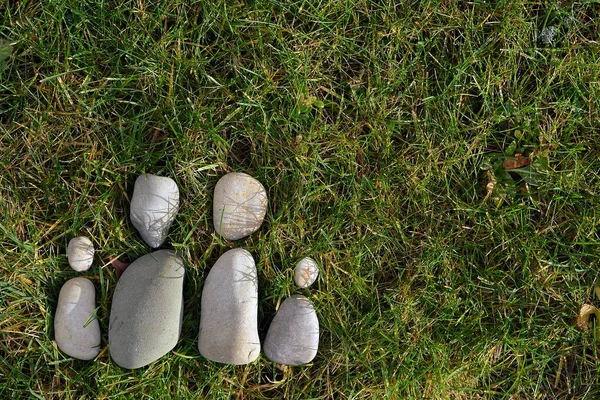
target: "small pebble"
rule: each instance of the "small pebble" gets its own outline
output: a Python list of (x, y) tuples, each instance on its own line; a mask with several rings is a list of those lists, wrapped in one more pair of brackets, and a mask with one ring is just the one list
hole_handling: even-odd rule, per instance
[(554, 26), (550, 26), (545, 28), (540, 32), (539, 38), (543, 44), (548, 45), (552, 45), (555, 41), (557, 38), (559, 33), (558, 29)]
[(306, 257), (299, 261), (295, 268), (294, 275), (294, 280), (296, 284), (299, 288), (306, 288), (312, 285), (316, 280), (318, 276), (319, 271), (317, 263), (312, 258)]
[(93, 262), (94, 252), (94, 247), (90, 239), (84, 236), (81, 236), (71, 239), (67, 248), (67, 256), (69, 264), (73, 270), (80, 272), (87, 270), (90, 268)]

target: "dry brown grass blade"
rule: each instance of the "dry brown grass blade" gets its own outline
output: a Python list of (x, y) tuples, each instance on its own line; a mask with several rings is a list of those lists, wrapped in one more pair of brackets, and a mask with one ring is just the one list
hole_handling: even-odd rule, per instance
[(577, 322), (578, 328), (587, 332), (590, 328), (590, 320), (593, 315), (598, 320), (600, 316), (600, 312), (595, 306), (588, 304), (583, 304), (578, 315)]

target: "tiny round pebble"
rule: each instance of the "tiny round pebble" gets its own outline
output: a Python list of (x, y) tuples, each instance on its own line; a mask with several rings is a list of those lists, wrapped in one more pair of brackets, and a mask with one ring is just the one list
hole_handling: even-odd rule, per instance
[(295, 268), (294, 275), (294, 280), (297, 286), (301, 288), (306, 288), (313, 284), (316, 280), (318, 276), (319, 270), (316, 261), (308, 257), (306, 257), (299, 261)]
[(80, 272), (87, 270), (90, 268), (93, 262), (94, 252), (94, 247), (90, 239), (83, 236), (72, 238), (70, 241), (67, 248), (67, 256), (69, 264), (73, 270)]

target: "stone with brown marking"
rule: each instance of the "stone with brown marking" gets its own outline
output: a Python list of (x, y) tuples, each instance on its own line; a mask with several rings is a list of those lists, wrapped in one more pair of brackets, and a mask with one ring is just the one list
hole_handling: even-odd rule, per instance
[(263, 185), (256, 179), (245, 173), (234, 172), (223, 176), (218, 182), (214, 190), (213, 207), (213, 222), (217, 233), (227, 240), (239, 240), (257, 231), (261, 226), (264, 220), (268, 203), (267, 194)]
[(312, 285), (316, 280), (318, 276), (319, 270), (316, 261), (309, 257), (306, 257), (299, 261), (295, 268), (294, 273), (294, 280), (296, 284), (299, 288), (306, 288)]

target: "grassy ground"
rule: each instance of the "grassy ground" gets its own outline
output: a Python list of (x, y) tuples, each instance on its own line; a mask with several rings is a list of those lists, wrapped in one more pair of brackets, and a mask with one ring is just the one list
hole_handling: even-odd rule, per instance
[[(592, 2), (490, 1), (249, 1), (5, 1), (0, 2), (0, 398), (322, 398), (493, 399), (600, 398), (598, 342), (592, 333), (576, 329), (576, 315), (583, 302), (592, 303), (600, 253), (600, 96), (599, 5)], [(129, 222), (128, 206), (135, 177), (144, 171), (174, 177), (182, 194), (182, 208), (168, 238), (187, 258), (183, 338), (173, 352), (146, 368), (128, 372), (111, 363), (107, 344), (108, 313), (117, 278), (108, 257), (132, 260), (149, 251)], [(311, 365), (284, 369), (263, 357), (248, 367), (223, 366), (204, 360), (196, 349), (202, 281), (220, 254), (237, 245), (249, 249), (257, 261), (260, 284), (259, 328), (262, 338), (279, 303), (294, 290), (291, 267), (303, 256), (312, 255), (323, 266), (320, 280), (308, 292), (317, 309), (322, 329), (318, 356)], [(77, 274), (68, 268), (65, 252), (69, 238), (81, 234), (92, 237), (98, 252), (94, 267), (84, 275), (95, 282), (103, 340), (102, 353), (92, 362), (75, 361), (60, 353), (53, 339), (53, 316), (61, 284)], [(211, 193), (218, 178), (228, 171), (246, 171), (261, 180), (269, 192), (269, 209), (262, 229), (243, 242), (227, 243), (214, 236), (211, 218)], [(530, 156), (535, 180), (502, 168), (505, 155)], [(556, 36), (550, 44), (539, 36), (546, 27), (555, 27)], [(493, 161), (493, 171), (481, 169)]]

